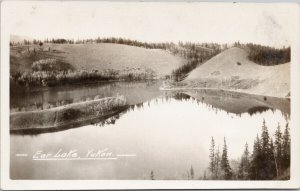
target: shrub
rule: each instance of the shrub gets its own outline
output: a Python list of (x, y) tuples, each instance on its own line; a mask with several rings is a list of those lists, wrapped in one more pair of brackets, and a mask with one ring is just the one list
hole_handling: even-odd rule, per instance
[(43, 59), (33, 62), (32, 67), (33, 71), (52, 71), (56, 69), (57, 61), (56, 59), (52, 59), (48, 58), (50, 59)]

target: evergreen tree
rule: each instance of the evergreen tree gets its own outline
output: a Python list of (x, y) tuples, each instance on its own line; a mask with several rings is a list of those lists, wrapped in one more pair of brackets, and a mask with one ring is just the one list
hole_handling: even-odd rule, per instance
[(152, 180), (156, 180), (154, 178), (154, 172), (152, 170), (150, 174), (150, 179)]
[(257, 134), (256, 140), (254, 142), (253, 148), (252, 159), (250, 165), (250, 179), (253, 180), (259, 180), (261, 179), (260, 172), (261, 167), (262, 169), (261, 160), (261, 146), (260, 142), (261, 142)]
[(190, 176), (193, 181), (194, 178), (194, 170), (192, 166), (191, 167), (190, 172)]
[(289, 127), (287, 123), (283, 136), (282, 149), (282, 164), (283, 170), (285, 170), (289, 168), (290, 166), (290, 136)]
[(277, 169), (277, 176), (281, 175), (282, 173), (282, 135), (280, 127), (280, 125), (278, 122), (278, 126), (275, 132), (275, 139), (274, 143), (275, 151), (274, 150), (275, 156), (275, 161)]
[(241, 159), (241, 162), (239, 166), (238, 175), (238, 179), (244, 180), (248, 180), (250, 177), (249, 172), (250, 174), (250, 154), (248, 149), (248, 145), (246, 142), (245, 147), (245, 149)]
[(220, 179), (221, 167), (221, 160), (219, 146), (215, 154), (214, 167), (215, 165), (214, 170), (214, 175), (215, 179)]
[(227, 153), (228, 151), (226, 143), (226, 139), (224, 137), (224, 143), (222, 156), (221, 161), (221, 167), (223, 178), (223, 179), (228, 180), (230, 180), (232, 177), (232, 171), (230, 167), (228, 159), (228, 155)]
[(267, 127), (265, 123), (265, 120), (263, 120), (262, 132), (261, 139), (261, 145), (262, 153), (265, 154), (266, 154), (269, 146), (269, 135)]
[(215, 142), (213, 136), (211, 140), (210, 155), (209, 154), (210, 159), (209, 170), (210, 170), (212, 177), (212, 179), (214, 179), (215, 165)]
[(266, 127), (265, 120), (263, 122), (261, 140), (261, 149), (262, 153), (261, 157), (262, 157), (261, 162), (262, 167), (260, 171), (261, 171), (261, 179), (264, 180), (270, 180), (275, 178), (276, 176), (276, 166), (274, 152), (274, 147), (273, 142), (269, 135), (267, 125)]
[(274, 144), (272, 139), (270, 139), (270, 146), (268, 155), (269, 159), (269, 163), (267, 167), (268, 167), (269, 179), (273, 179), (278, 177), (278, 168), (275, 156), (275, 149)]
[(262, 162), (261, 160), (262, 166), (263, 168), (260, 169), (261, 173), (261, 179), (263, 180), (270, 179), (270, 176), (269, 171), (270, 171), (269, 167), (270, 163), (269, 148), (270, 145), (269, 144), (270, 139), (267, 126), (266, 127), (265, 120), (263, 120), (262, 130), (261, 139), (261, 152)]

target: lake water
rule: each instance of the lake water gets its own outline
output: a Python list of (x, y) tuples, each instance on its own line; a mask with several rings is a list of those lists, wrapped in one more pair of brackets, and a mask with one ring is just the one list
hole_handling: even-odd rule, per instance
[[(64, 104), (63, 99), (72, 102), (79, 100), (90, 99), (99, 94), (103, 96), (124, 95), (132, 106), (127, 110), (117, 115), (95, 124), (87, 124), (79, 127), (57, 132), (28, 135), (11, 134), (11, 179), (149, 179), (152, 170), (155, 179), (188, 179), (188, 172), (192, 166), (195, 172), (195, 179), (201, 177), (208, 166), (208, 160), (211, 137), (213, 136), (216, 142), (216, 146), (222, 150), (224, 136), (228, 146), (228, 154), (230, 159), (239, 159), (247, 141), (251, 152), (256, 135), (261, 133), (262, 122), (264, 118), (272, 136), (278, 124), (283, 128), (289, 122), (290, 114), (290, 102), (287, 100), (220, 91), (205, 90), (199, 91), (169, 92), (159, 91), (160, 82), (152, 81), (148, 82), (121, 82), (80, 87), (54, 88), (47, 90), (23, 93), (22, 99), (16, 95), (12, 95), (11, 108), (22, 108), (26, 110), (32, 109), (32, 105), (42, 105), (46, 102), (51, 104), (56, 103)], [(40, 152), (51, 154), (67, 152), (74, 150), (83, 160), (56, 160), (52, 157), (47, 160), (33, 160), (33, 156)], [(94, 152), (99, 150), (106, 155), (100, 160), (94, 160), (91, 155), (86, 156), (89, 151)], [(18, 154), (28, 154), (22, 157)]]

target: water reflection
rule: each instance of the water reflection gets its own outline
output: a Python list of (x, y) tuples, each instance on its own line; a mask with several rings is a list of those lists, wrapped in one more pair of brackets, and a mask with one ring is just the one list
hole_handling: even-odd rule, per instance
[(181, 92), (166, 92), (158, 97), (152, 98), (144, 102), (134, 104), (129, 106), (124, 110), (117, 111), (112, 115), (105, 116), (95, 119), (88, 121), (77, 123), (70, 125), (66, 125), (53, 129), (41, 129), (19, 130), (10, 132), (16, 134), (26, 134), (37, 135), (35, 134), (54, 132), (80, 127), (90, 124), (96, 124), (99, 126), (103, 126), (109, 124), (114, 124), (120, 117), (122, 115), (129, 112), (142, 109), (145, 105), (149, 107), (151, 102), (158, 104), (160, 102), (164, 104), (173, 99), (181, 102), (184, 101), (190, 101), (197, 105), (201, 107), (205, 106), (208, 111), (212, 111), (216, 114), (224, 112), (228, 115), (234, 114), (237, 116), (242, 117), (242, 114), (247, 113), (251, 116), (260, 113), (260, 114), (268, 111), (274, 113), (276, 109), (276, 111), (281, 112), (281, 115), (286, 119), (284, 120), (289, 120), (289, 113), (290, 109), (285, 107), (289, 106), (289, 100), (285, 100), (276, 98), (269, 98), (268, 102), (261, 101), (265, 99), (262, 97), (230, 92), (223, 92), (225, 91), (218, 92), (210, 90), (205, 90), (201, 91), (197, 91), (195, 92), (191, 91), (183, 93)]
[(257, 107), (253, 107), (249, 109), (248, 108), (248, 113), (252, 116), (254, 114), (259, 113), (257, 112), (261, 113), (265, 112), (269, 110), (275, 111), (273, 109), (268, 107), (262, 106), (255, 106)]
[[(252, 143), (257, 133), (261, 133), (261, 124), (264, 118), (269, 129), (269, 133), (273, 135), (278, 124), (284, 126), (288, 121), (279, 109), (256, 109), (249, 112), (237, 114), (221, 109), (220, 104), (211, 105), (205, 100), (213, 100), (207, 96), (203, 99), (198, 99), (189, 95), (181, 93), (172, 94), (167, 92), (166, 95), (141, 103), (130, 106), (127, 110), (104, 120), (95, 122), (91, 125), (85, 124), (79, 128), (75, 128), (64, 131), (40, 134), (36, 136), (11, 134), (11, 179), (150, 179), (150, 174), (153, 170), (156, 179), (186, 179), (186, 171), (193, 166), (196, 178), (202, 175), (208, 164), (209, 147), (211, 136), (215, 138), (217, 146), (223, 144), (223, 137), (227, 138), (229, 158), (235, 159), (241, 156), (245, 142)], [(32, 155), (39, 150), (54, 153), (59, 149), (66, 151), (76, 148), (82, 156), (90, 149), (102, 149), (108, 148), (114, 155), (121, 154), (135, 154), (135, 157), (120, 157), (116, 160), (100, 161), (32, 161)], [(16, 153), (27, 153), (29, 157), (17, 157)]]
[(280, 110), (285, 117), (288, 118), (290, 114), (290, 99), (283, 99), (279, 98), (262, 96), (252, 95), (241, 93), (219, 90), (190, 90), (188, 91), (184, 91), (184, 93), (189, 95), (208, 104), (220, 109), (228, 112), (237, 114), (250, 113), (254, 112), (255, 113), (262, 108), (267, 108)]
[(158, 90), (161, 83), (161, 81), (147, 80), (148, 81), (126, 82), (114, 82), (106, 83), (90, 84), (83, 86), (77, 85), (72, 85), (60, 87), (55, 87), (33, 90), (12, 89), (10, 96), (10, 106), (11, 112), (41, 110), (64, 105), (76, 102), (79, 102), (107, 97), (111, 97), (120, 95), (124, 95), (130, 104), (134, 104), (141, 103), (156, 97), (162, 94), (162, 92)]

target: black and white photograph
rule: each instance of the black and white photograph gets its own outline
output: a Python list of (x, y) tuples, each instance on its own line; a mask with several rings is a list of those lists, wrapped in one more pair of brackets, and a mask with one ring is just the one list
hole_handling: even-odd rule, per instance
[[(4, 1), (1, 5), (1, 140), (1, 154), (7, 151), (2, 157), (3, 173), (10, 183), (21, 181), (20, 188), (15, 184), (7, 188), (26, 189), (26, 181), (67, 181), (75, 182), (80, 180), (133, 182), (152, 184), (160, 188), (169, 188), (155, 184), (180, 181), (191, 188), (297, 188), (300, 184), (298, 180), (299, 160), (299, 121), (295, 116), (299, 115), (299, 60), (299, 33), (300, 9), (297, 3), (234, 3), (166, 2), (46, 1)], [(82, 188), (89, 188), (88, 184), (82, 183)], [(6, 179), (1, 184), (5, 189)], [(112, 185), (105, 188), (117, 188)], [(94, 188), (102, 188), (100, 184)]]

